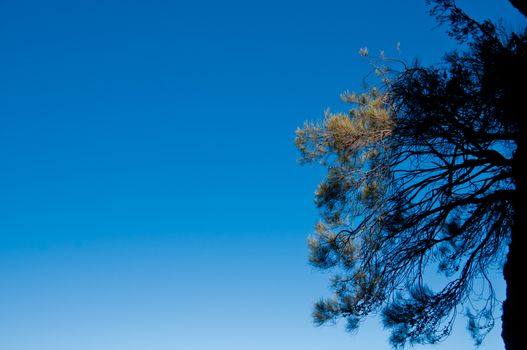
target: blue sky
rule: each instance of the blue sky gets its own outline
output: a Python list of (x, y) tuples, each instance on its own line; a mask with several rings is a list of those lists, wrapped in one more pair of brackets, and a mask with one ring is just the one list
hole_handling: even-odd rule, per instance
[[(317, 220), (312, 194), (322, 175), (321, 169), (298, 166), (293, 131), (306, 120), (320, 119), (325, 108), (342, 109), (338, 96), (343, 90), (358, 90), (369, 68), (356, 52), (362, 47), (394, 53), (397, 41), (401, 41), (403, 57), (434, 64), (452, 44), (426, 13), (424, 0), (361, 2), (348, 0), (316, 2), (296, 1), (18, 1), (2, 0), (0, 10), (0, 349), (12, 350), (267, 349), (304, 349), (336, 348), (388, 350), (387, 335), (375, 318), (366, 322), (356, 335), (345, 334), (342, 326), (314, 328), (310, 316), (312, 303), (328, 293), (327, 275), (314, 270), (307, 263), (306, 239)], [(488, 0), (476, 2), (462, 1), (473, 15), (504, 17), (513, 29), (523, 22), (505, 0)], [(422, 349), (466, 349), (471, 343), (460, 318), (459, 328), (447, 342)], [(499, 324), (481, 349), (502, 349)]]

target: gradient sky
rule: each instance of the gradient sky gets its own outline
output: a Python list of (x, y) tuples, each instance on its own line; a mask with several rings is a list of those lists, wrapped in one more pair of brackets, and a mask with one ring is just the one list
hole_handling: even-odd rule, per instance
[[(1, 0), (0, 9), (0, 349), (11, 350), (192, 350), (389, 349), (386, 332), (374, 317), (354, 335), (345, 333), (342, 326), (314, 328), (310, 316), (313, 301), (328, 295), (327, 276), (307, 265), (306, 238), (318, 220), (312, 196), (323, 171), (298, 165), (293, 141), (295, 128), (307, 120), (321, 119), (326, 108), (343, 109), (337, 95), (346, 89), (358, 90), (369, 68), (356, 52), (366, 45), (371, 51), (395, 52), (396, 41), (401, 41), (401, 56), (434, 64), (452, 44), (427, 14), (424, 0), (394, 1), (161, 1), (45, 1)], [(475, 16), (504, 17), (509, 28), (518, 28), (523, 22), (506, 0), (466, 1), (461, 2)], [(461, 318), (454, 334), (447, 342), (422, 349), (469, 349), (472, 343)], [(502, 349), (499, 322), (481, 349)]]

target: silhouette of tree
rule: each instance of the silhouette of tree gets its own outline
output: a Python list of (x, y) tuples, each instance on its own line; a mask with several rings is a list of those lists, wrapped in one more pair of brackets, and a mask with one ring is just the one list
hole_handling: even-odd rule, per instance
[[(521, 250), (525, 245), (527, 137), (524, 113), (524, 85), (527, 81), (527, 32), (509, 34), (489, 20), (478, 22), (469, 17), (451, 0), (431, 0), (431, 12), (440, 22), (449, 24), (449, 35), (462, 44), (467, 50), (447, 54), (442, 65), (429, 67), (411, 66), (396, 74), (380, 67), (380, 75), (387, 76), (382, 87), (360, 95), (347, 93), (341, 97), (354, 106), (349, 113), (327, 113), (323, 123), (306, 125), (297, 131), (296, 143), (305, 162), (320, 161), (329, 171), (316, 192), (316, 204), (321, 210), (322, 219), (309, 241), (311, 263), (320, 268), (336, 271), (332, 281), (333, 297), (317, 303), (313, 314), (317, 325), (342, 317), (347, 319), (347, 330), (355, 330), (368, 314), (381, 310), (384, 325), (392, 330), (390, 342), (395, 347), (418, 343), (436, 343), (449, 335), (456, 315), (462, 310), (468, 318), (468, 328), (478, 345), (494, 324), (494, 308), (498, 305), (488, 273), (490, 269), (502, 269), (507, 286), (502, 318), (502, 336), (507, 350), (520, 350), (519, 310), (525, 305), (521, 295)], [(511, 1), (523, 14), (521, 1)], [(437, 270), (442, 278), (429, 278)]]
[(525, 0), (509, 0), (512, 5), (525, 16), (527, 17), (527, 1)]

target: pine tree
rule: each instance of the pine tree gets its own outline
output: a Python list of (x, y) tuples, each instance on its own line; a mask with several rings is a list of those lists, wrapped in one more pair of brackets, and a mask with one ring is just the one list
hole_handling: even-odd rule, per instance
[[(356, 329), (367, 315), (381, 310), (384, 325), (392, 330), (390, 341), (394, 347), (418, 343), (436, 343), (449, 335), (456, 315), (463, 311), (468, 318), (468, 328), (478, 345), (493, 326), (497, 301), (488, 274), (491, 269), (503, 270), (507, 288), (506, 299), (503, 304), (502, 335), (507, 350), (520, 350), (519, 311), (525, 304), (520, 294), (521, 264), (519, 253), (525, 245), (526, 190), (527, 135), (523, 110), (524, 85), (527, 80), (527, 33), (508, 33), (489, 20), (478, 22), (468, 16), (451, 0), (432, 0), (431, 12), (440, 22), (450, 24), (449, 35), (466, 48), (464, 52), (449, 52), (442, 65), (428, 67), (412, 66), (391, 75), (381, 88), (362, 94), (343, 94), (343, 100), (354, 105), (348, 113), (327, 113), (323, 123), (308, 123), (297, 131), (296, 143), (305, 162), (320, 162), (329, 171), (316, 192), (316, 203), (321, 211), (321, 220), (309, 242), (311, 263), (320, 268), (336, 271), (331, 283), (334, 297), (317, 302), (313, 315), (317, 325), (342, 317), (346, 318), (348, 330)], [(428, 277), (437, 271), (442, 278), (442, 285), (427, 283)], [(510, 1), (521, 11), (521, 1)]]

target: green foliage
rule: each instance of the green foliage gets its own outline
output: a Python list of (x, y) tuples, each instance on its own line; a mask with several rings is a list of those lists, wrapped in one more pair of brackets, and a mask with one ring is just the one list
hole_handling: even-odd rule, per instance
[[(386, 162), (390, 147), (388, 141), (394, 126), (392, 116), (392, 110), (385, 94), (375, 89), (371, 89), (368, 93), (360, 94), (346, 93), (341, 96), (342, 100), (353, 105), (348, 114), (327, 112), (324, 121), (319, 124), (307, 123), (296, 131), (296, 145), (302, 154), (303, 162), (313, 162), (317, 161), (328, 168), (328, 174), (325, 180), (320, 183), (315, 195), (317, 206), (324, 209), (324, 219), (332, 225), (348, 224), (351, 215), (356, 216), (361, 210), (374, 208), (381, 195), (385, 179), (389, 174)], [(348, 207), (350, 202), (356, 203), (354, 213), (347, 212), (343, 209)]]

